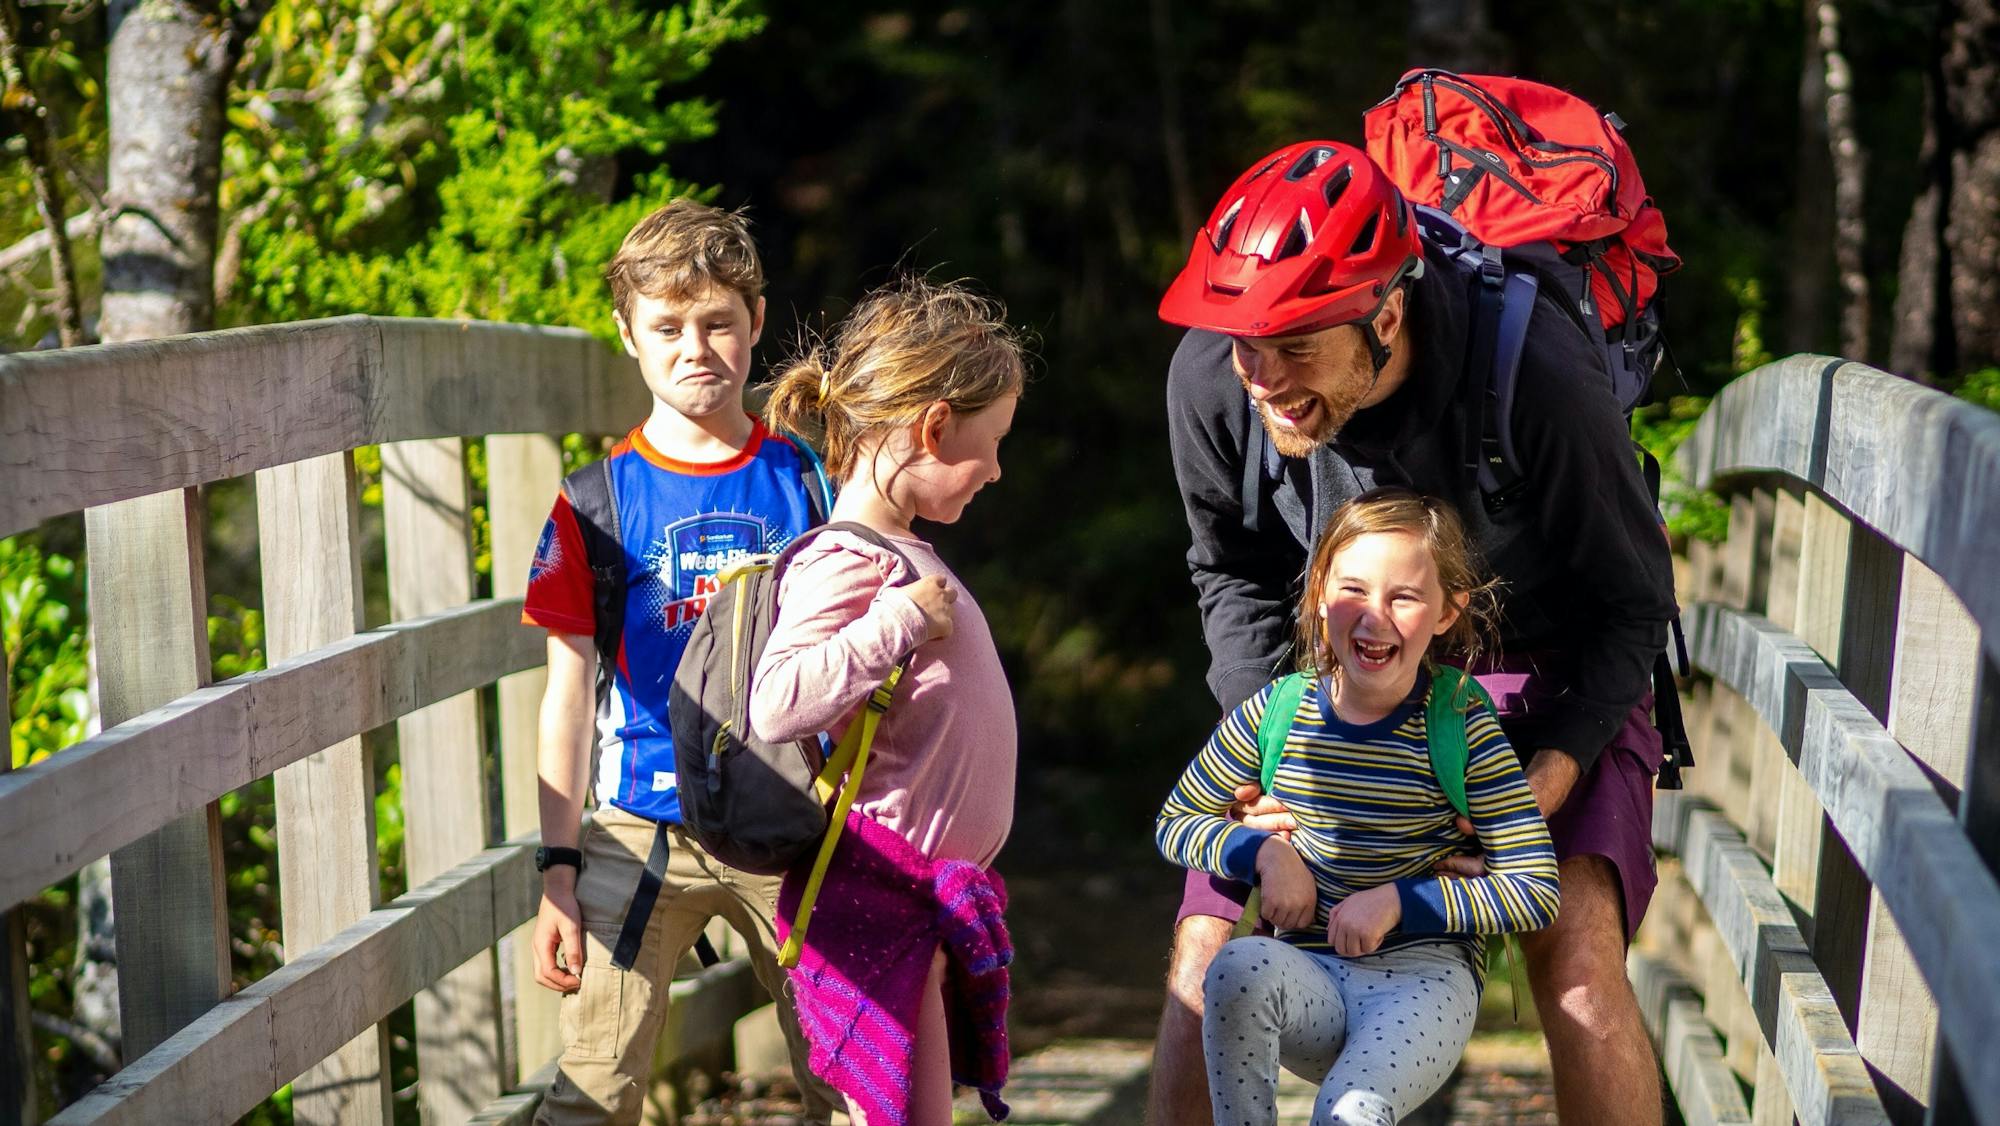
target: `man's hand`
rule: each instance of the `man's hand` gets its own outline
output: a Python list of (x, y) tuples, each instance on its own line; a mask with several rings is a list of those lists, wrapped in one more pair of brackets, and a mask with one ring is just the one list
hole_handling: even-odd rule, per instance
[(1487, 874), (1483, 853), (1479, 849), (1475, 827), (1469, 818), (1458, 814), (1454, 819), (1454, 826), (1460, 834), (1472, 840), (1471, 851), (1447, 855), (1433, 864), (1433, 874), (1440, 876), (1453, 876), (1467, 878), (1478, 878)]
[(1330, 915), (1327, 928), (1327, 938), (1338, 954), (1349, 957), (1373, 953), (1401, 920), (1400, 893), (1392, 883), (1368, 889), (1348, 897), (1335, 906)]
[(1526, 768), (1526, 780), (1535, 797), (1538, 808), (1545, 818), (1551, 816), (1563, 805), (1580, 776), (1581, 771), (1576, 760), (1568, 754), (1552, 749), (1543, 749), (1536, 752)]
[(1256, 862), (1262, 915), (1277, 928), (1296, 929), (1311, 926), (1317, 908), (1317, 885), (1307, 867), (1286, 838), (1274, 835), (1265, 840), (1258, 853)]
[[(537, 982), (547, 988), (565, 994), (575, 992), (580, 986), (586, 956), (582, 925), (574, 888), (575, 872), (566, 866), (552, 866), (545, 875), (544, 892), (536, 919), (532, 940)], [(558, 961), (559, 948), (562, 960)]]
[(1245, 783), (1234, 790), (1235, 801), (1229, 808), (1228, 817), (1250, 828), (1273, 833), (1288, 834), (1297, 828), (1296, 819), (1285, 805), (1272, 796), (1265, 795), (1259, 786), (1253, 783)]

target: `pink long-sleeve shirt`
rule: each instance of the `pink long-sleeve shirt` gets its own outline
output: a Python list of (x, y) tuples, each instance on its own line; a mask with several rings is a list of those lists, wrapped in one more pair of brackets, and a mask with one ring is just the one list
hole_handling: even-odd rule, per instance
[(926, 643), (923, 613), (895, 584), (905, 570), (896, 557), (842, 531), (823, 532), (793, 556), (780, 580), (778, 619), (752, 682), (751, 721), (760, 736), (775, 743), (825, 731), (837, 739), (904, 652), (915, 652), (876, 735), (855, 808), (899, 834), (927, 856), (990, 866), (1007, 838), (1013, 815), (1018, 735), (1012, 697), (987, 622), (971, 595), (926, 541), (887, 536), (908, 557), (918, 576), (942, 575), (956, 593), (951, 637)]

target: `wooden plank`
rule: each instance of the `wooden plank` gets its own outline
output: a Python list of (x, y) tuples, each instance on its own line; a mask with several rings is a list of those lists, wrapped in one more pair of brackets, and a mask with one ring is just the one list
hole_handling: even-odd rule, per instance
[[(562, 460), (559, 442), (545, 435), (494, 435), (487, 437), (488, 505), (492, 542), (494, 596), (504, 598), (524, 596), (536, 548), (561, 479)], [(539, 833), (539, 710), (546, 683), (545, 669), (537, 668), (501, 679), (497, 691), (497, 719), (503, 801), (503, 833), (511, 839)], [(513, 1067), (506, 1073), (526, 1077), (560, 1052), (559, 995), (535, 984), (531, 925), (511, 934), (504, 945), (503, 968), (512, 972), (507, 984), (513, 1007)]]
[(520, 602), (511, 600), (481, 603), (363, 633), (262, 671), (201, 689), (107, 730), (63, 752), (0, 778), (0, 840), (11, 860), (0, 868), (0, 904), (18, 904), (86, 864), (256, 779), (353, 735), (381, 726), (414, 709), (543, 661), (543, 639), (519, 624)]
[[(296, 657), (354, 636), (364, 625), (358, 493), (352, 454), (342, 452), (261, 471), (257, 477), (258, 521), (268, 654), (274, 662)], [(276, 771), (274, 778), (283, 935), (288, 958), (297, 958), (368, 914), (377, 904), (379, 884), (374, 821), (373, 760), (359, 736), (349, 736)], [(387, 1025), (375, 1025), (296, 1078), (293, 1091), (294, 1118), (300, 1123), (387, 1123), (394, 1119)]]
[[(194, 491), (174, 491), (89, 510), (86, 516), (91, 627), (100, 685), (99, 713), (109, 727), (203, 686), (210, 678), (203, 579), (200, 498)], [(218, 811), (212, 802), (111, 853), (118, 953), (122, 1042), (128, 1058), (144, 1053), (227, 996), (231, 985), (226, 903)], [(75, 817), (90, 806), (87, 801), (64, 812)]]
[(466, 1126), (529, 1126), (558, 1071), (556, 1062), (552, 1060), (527, 1077), (523, 1078), (515, 1088), (487, 1105), (467, 1121)]
[(520, 325), (354, 316), (220, 331), (173, 338), (0, 356), (0, 536), (18, 532), (56, 515), (162, 491), (191, 487), (369, 444), (493, 432), (620, 433), (646, 412), (647, 394), (628, 357), (579, 330)]
[[(461, 439), (442, 438), (382, 446), (384, 517), (391, 616), (403, 620), (470, 602), (474, 594), (469, 485)], [(397, 724), (403, 785), (405, 863), (411, 884), (425, 883), (489, 844), (488, 785), (484, 767), (485, 747), (478, 696), (468, 692), (403, 717)], [(420, 1103), (427, 1121), (461, 1121), (498, 1096), (512, 1076), (502, 1074), (499, 977), (495, 952), (485, 950), (416, 997)], [(421, 367), (438, 360), (427, 352), (412, 358)]]
[(1817, 487), (1848, 512), (1919, 558), (1947, 582), (1982, 628), (1982, 643), (1987, 654), (2000, 658), (2000, 583), (1991, 582), (1991, 564), (2000, 552), (2000, 466), (2000, 417), (1979, 407), (1860, 364), (1801, 355), (1769, 365), (1732, 382), (1717, 397), (1678, 455), (1683, 472), (1697, 487), (1710, 487), (1730, 475), (1778, 470)]
[(1775, 493), (1772, 520), (1772, 542), (1764, 613), (1773, 621), (1789, 629), (1794, 628), (1797, 620), (1806, 514), (1804, 493), (1782, 488)]
[[(1695, 659), (1722, 682), (1736, 685), (1784, 740), (1805, 778), (1895, 916), (1904, 922), (1904, 937), (1934, 996), (1943, 1000), (1938, 1019), (1945, 1041), (1986, 1057), (1993, 1028), (2000, 1027), (2000, 946), (1963, 941), (1966, 935), (2000, 934), (2000, 883), (1939, 797), (1927, 776), (1809, 647), (1764, 620), (1706, 605), (1697, 610), (1690, 635)], [(1996, 1065), (1992, 1089), (1967, 1095), (1987, 1100), (2000, 1113), (2000, 1065)]]
[(1768, 1047), (1760, 1045), (1756, 1076), (1752, 1091), (1752, 1114), (1753, 1126), (1793, 1126), (1796, 1117), (1777, 1057)]
[(532, 845), (513, 842), (484, 852), (351, 925), (335, 937), (240, 992), (62, 1112), (56, 1123), (231, 1123), (292, 1076), (383, 1018), (427, 985), (525, 919), (530, 904), (517, 889), (532, 885)]
[(1701, 1018), (1701, 1001), (1682, 974), (1661, 961), (1634, 950), (1627, 955), (1628, 969), (1647, 1029), (1653, 1039), (1676, 1102), (1688, 1126), (1747, 1126), (1752, 1121), (1738, 1085), (1722, 1059), (1722, 1048), (1713, 1029)]
[(1694, 810), (1687, 819), (1687, 829), (1679, 848), (1687, 877), (1701, 897), (1717, 933), (1732, 958), (1764, 1039), (1776, 1056), (1798, 1119), (1809, 1126), (1825, 1123), (1887, 1123), (1875, 1090), (1830, 992), (1787, 908), (1764, 868), (1737, 830), (1714, 811)]

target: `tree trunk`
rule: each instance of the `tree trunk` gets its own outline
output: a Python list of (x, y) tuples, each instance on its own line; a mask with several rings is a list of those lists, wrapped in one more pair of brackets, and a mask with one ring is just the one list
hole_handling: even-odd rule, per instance
[(1491, 73), (1498, 70), (1504, 44), (1491, 26), (1486, 0), (1416, 0), (1409, 7), (1408, 23), (1409, 61), (1411, 66), (1434, 67), (1463, 72)]
[(1826, 71), (1819, 45), (1818, 4), (1803, 5), (1803, 50), (1797, 102), (1799, 112), (1795, 202), (1791, 218), (1791, 246), (1798, 259), (1787, 275), (1787, 301), (1783, 329), (1783, 346), (1786, 353), (1819, 352), (1826, 349), (1830, 283), (1836, 273), (1828, 235), (1834, 228), (1831, 189), (1831, 151), (1826, 126)]
[(1843, 356), (1866, 362), (1869, 358), (1870, 297), (1864, 254), (1865, 236), (1864, 186), (1866, 157), (1854, 125), (1851, 73), (1842, 47), (1839, 8), (1832, 0), (1820, 0), (1815, 6), (1819, 52), (1825, 67), (1824, 115), (1834, 174), (1835, 256), (1841, 288), (1841, 348)]
[(17, 111), (39, 212), (50, 241), (51, 264), (58, 305), (58, 338), (65, 348), (85, 343), (81, 306), (66, 226), (66, 215), (54, 162), (47, 113), (28, 81), (26, 48), (22, 40), (22, 21), (18, 0), (0, 0), (0, 70), (15, 93), (11, 103)]
[(1950, 381), (1969, 371), (2000, 364), (2000, 223), (2000, 5), (1993, 0), (1947, 0), (1942, 7), (1937, 62), (1929, 76), (1923, 157), (1927, 181), (1915, 204), (1904, 238), (1891, 365), (1900, 374)]
[(122, 209), (100, 235), (105, 283), (99, 336), (107, 342), (152, 338), (203, 330), (213, 326), (213, 268), (218, 219), (218, 187), (226, 92), (240, 49), (217, 4), (176, 0), (116, 0), (109, 7), (108, 95), (109, 155), (108, 195)]

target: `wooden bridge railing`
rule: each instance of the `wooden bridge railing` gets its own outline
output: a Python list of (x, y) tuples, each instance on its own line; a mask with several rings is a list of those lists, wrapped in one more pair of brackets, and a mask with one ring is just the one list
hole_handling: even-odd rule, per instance
[[(578, 331), (493, 324), (349, 317), (0, 359), (0, 536), (83, 511), (103, 734), (0, 780), (0, 910), (13, 907), (101, 856), (111, 855), (126, 1067), (56, 1119), (63, 1122), (230, 1122), (293, 1080), (298, 1122), (388, 1122), (391, 1113), (385, 1017), (415, 996), (421, 1099), (426, 1121), (467, 1121), (555, 1055), (554, 996), (535, 986), (518, 938), (505, 968), (497, 946), (533, 915), (539, 886), (528, 857), (537, 825), (535, 746), (542, 640), (517, 623), (528, 565), (561, 471), (555, 433), (619, 433), (645, 414), (648, 399), (628, 359)], [(210, 685), (199, 486), (254, 473), (269, 668)], [(232, 996), (217, 800), (227, 792), (274, 774), (285, 966)], [(399, 736), (409, 893), (379, 905), (372, 771), (362, 734), (395, 722)], [(353, 449), (381, 443), (390, 625), (363, 630), (361, 540)], [(494, 597), (475, 601), (464, 437), (487, 435)], [(14, 972), (0, 982), (0, 1070), (22, 1075), (26, 1042), (18, 933), (0, 927)], [(494, 723), (505, 823), (490, 825), (486, 724)], [(497, 708), (488, 716), (477, 691), (498, 681)], [(733, 991), (746, 980), (737, 968), (719, 968)]]
[(2000, 767), (2000, 417), (1856, 363), (1800, 355), (1751, 372), (1721, 393), (1679, 456), (1684, 476), (1729, 498), (1730, 535), (1719, 547), (1695, 543), (1677, 563), (1697, 680), (1686, 700), (1698, 761), (1682, 794), (1662, 794), (1656, 806), (1655, 844), (1674, 855), (1661, 863), (1661, 889), (1629, 964), (1689, 1123), (2000, 1122)]

